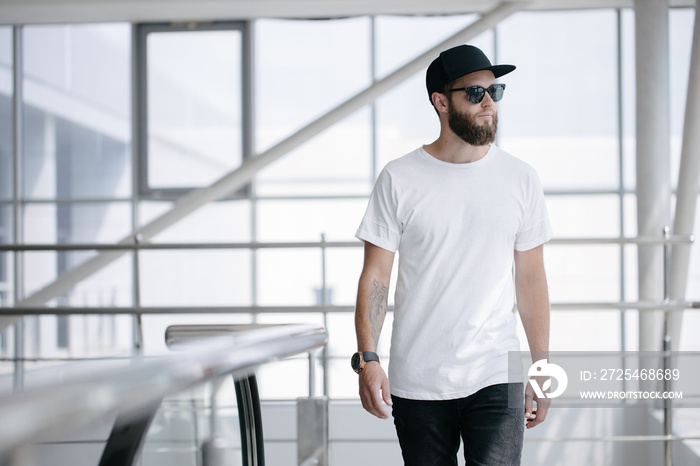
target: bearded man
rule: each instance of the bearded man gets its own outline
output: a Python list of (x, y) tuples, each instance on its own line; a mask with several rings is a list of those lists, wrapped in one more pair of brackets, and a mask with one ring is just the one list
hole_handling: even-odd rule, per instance
[[(515, 69), (514, 65), (493, 65), (482, 51), (468, 44), (443, 51), (430, 65), (426, 74), (427, 93), (440, 121), (439, 138), (386, 165), (377, 180), (356, 236), (365, 243), (364, 264), (359, 283), (355, 319), (358, 349), (351, 362), (359, 377), (360, 396), (364, 409), (381, 419), (389, 418), (382, 402), (391, 407), (405, 465), (456, 465), (461, 438), (467, 465), (520, 465), (524, 426), (533, 427), (545, 420), (550, 400), (537, 398), (530, 385), (511, 382), (508, 376), (508, 352), (520, 350), (513, 305), (515, 298), (531, 352), (541, 359), (547, 356), (549, 341), (549, 301), (543, 262), (543, 244), (552, 237), (541, 184), (533, 168), (494, 145), (497, 126), (497, 103), (504, 95), (505, 85), (495, 80)], [(388, 378), (375, 350), (384, 320), (394, 256), (399, 255)]]

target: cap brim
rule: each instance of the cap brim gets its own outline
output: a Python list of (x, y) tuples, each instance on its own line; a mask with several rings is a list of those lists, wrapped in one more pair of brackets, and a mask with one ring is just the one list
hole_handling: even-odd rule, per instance
[(498, 78), (502, 76), (511, 72), (517, 68), (513, 65), (502, 64), (504, 65), (495, 65), (477, 70), (476, 71), (488, 70), (493, 72), (495, 77)]

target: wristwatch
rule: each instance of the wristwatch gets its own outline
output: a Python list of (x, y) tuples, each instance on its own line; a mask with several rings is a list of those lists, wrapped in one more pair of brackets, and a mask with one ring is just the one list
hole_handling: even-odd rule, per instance
[(380, 362), (378, 355), (374, 352), (357, 352), (352, 356), (351, 361), (351, 365), (353, 369), (357, 374), (361, 373), (365, 366), (367, 362), (373, 361)]

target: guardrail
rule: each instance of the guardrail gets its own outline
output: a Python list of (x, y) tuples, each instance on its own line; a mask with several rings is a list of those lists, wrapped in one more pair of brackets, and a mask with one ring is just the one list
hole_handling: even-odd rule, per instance
[[(114, 244), (110, 243), (69, 243), (47, 244), (0, 244), (0, 252), (55, 251), (84, 251), (89, 250), (100, 251), (133, 250), (226, 249), (288, 249), (311, 248), (356, 248), (363, 247), (363, 243), (359, 241), (324, 241), (270, 242), (220, 242), (192, 243), (164, 243), (142, 242), (134, 238), (134, 242), (129, 244), (123, 243)], [(562, 238), (553, 238), (546, 244), (559, 245), (588, 245), (605, 244), (622, 245), (626, 244), (641, 245), (680, 244), (689, 244), (694, 242), (694, 235), (684, 236), (677, 236), (671, 235), (667, 237), (611, 237), (589, 238), (580, 237)]]
[[(0, 465), (14, 466), (28, 446), (54, 433), (75, 430), (111, 416), (117, 416), (112, 436), (108, 441), (100, 465), (130, 465), (138, 454), (140, 445), (155, 412), (164, 398), (203, 383), (220, 380), (226, 376), (233, 375), (235, 380), (246, 381), (256, 366), (285, 357), (314, 350), (325, 345), (328, 337), (325, 329), (315, 325), (291, 325), (257, 326), (244, 332), (242, 327), (231, 329), (227, 336), (214, 337), (178, 347), (186, 350), (175, 354), (152, 358), (131, 358), (125, 367), (104, 369), (92, 367), (81, 371), (67, 378), (60, 385), (38, 387), (0, 398)], [(217, 465), (217, 438), (213, 437), (205, 449), (210, 453), (203, 455), (206, 465)], [(131, 443), (130, 451), (125, 457), (123, 439), (129, 439)], [(253, 426), (253, 435), (262, 436), (261, 428)], [(265, 464), (261, 461), (247, 461), (246, 465)]]
[[(323, 253), (321, 268), (325, 271), (325, 251), (330, 248), (360, 248), (364, 244), (359, 241), (326, 241), (323, 234), (321, 242), (236, 242), (214, 243), (159, 243), (141, 242), (137, 237), (132, 244), (79, 243), (45, 244), (0, 244), (0, 252), (59, 251), (173, 250), (242, 249), (252, 250), (269, 249), (297, 249), (320, 248)], [(100, 306), (60, 306), (56, 307), (34, 306), (0, 307), (0, 316), (35, 315), (64, 315), (93, 314), (97, 315), (128, 314), (137, 315), (144, 314), (217, 313), (246, 313), (323, 312), (354, 312), (354, 306), (336, 306), (324, 302), (319, 306), (185, 306), (179, 307), (138, 306), (126, 307)], [(657, 311), (680, 311), (700, 308), (700, 302), (671, 301), (667, 299), (662, 303), (646, 301), (551, 303), (551, 310), (588, 310), (595, 309)], [(554, 238), (547, 243), (553, 245), (635, 245), (639, 246), (664, 245), (666, 255), (669, 246), (674, 245), (692, 244), (695, 239), (693, 235), (683, 236), (670, 235), (666, 229), (661, 237)], [(325, 297), (324, 289), (321, 297)]]
[[(357, 241), (342, 241), (328, 242), (322, 234), (321, 242), (281, 242), (269, 243), (257, 242), (235, 243), (152, 243), (142, 242), (135, 236), (133, 244), (24, 244), (0, 245), (0, 252), (94, 250), (129, 250), (136, 251), (145, 250), (246, 249), (250, 250), (269, 249), (277, 249), (320, 248), (322, 252), (321, 265), (323, 271), (322, 304), (315, 306), (255, 306), (169, 307), (132, 307), (128, 308), (112, 307), (26, 307), (0, 308), (0, 315), (45, 315), (88, 314), (131, 314), (136, 315), (174, 313), (227, 313), (304, 312), (315, 311), (325, 314), (331, 312), (354, 312), (354, 306), (333, 306), (325, 302), (325, 253), (328, 248), (353, 248), (362, 247), (362, 243)], [(551, 310), (581, 310), (604, 309), (624, 311), (631, 310), (646, 312), (662, 311), (664, 315), (664, 329), (663, 348), (667, 353), (670, 349), (670, 341), (668, 319), (670, 313), (683, 311), (689, 309), (700, 309), (700, 302), (684, 301), (673, 301), (669, 299), (668, 288), (670, 247), (674, 245), (688, 245), (694, 242), (694, 236), (672, 236), (666, 227), (661, 237), (560, 238), (553, 239), (547, 244), (558, 245), (612, 245), (663, 246), (664, 254), (664, 300), (659, 302), (645, 301), (555, 303), (551, 304)], [(681, 439), (673, 436), (671, 432), (672, 419), (671, 402), (667, 399), (664, 404), (664, 434), (665, 464), (670, 465), (673, 461), (669, 458), (672, 442)], [(323, 355), (325, 369), (328, 357)]]

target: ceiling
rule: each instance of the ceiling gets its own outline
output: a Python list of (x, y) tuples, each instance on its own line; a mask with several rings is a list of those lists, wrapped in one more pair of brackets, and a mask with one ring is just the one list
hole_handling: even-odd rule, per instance
[[(491, 9), (500, 2), (492, 0), (0, 0), (0, 24), (76, 23), (83, 22), (110, 22), (115, 21), (138, 22), (194, 22), (262, 18), (321, 18), (389, 14), (423, 15), (483, 12)], [(635, 0), (511, 0), (512, 3), (522, 3), (523, 9), (546, 10), (633, 7)], [(668, 0), (670, 7), (695, 7), (695, 0)]]

